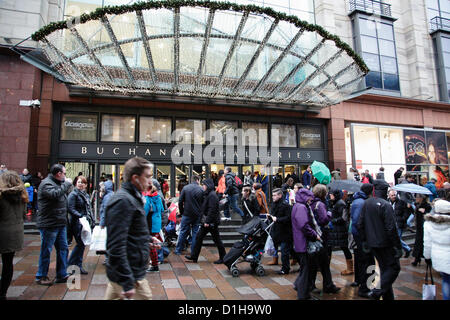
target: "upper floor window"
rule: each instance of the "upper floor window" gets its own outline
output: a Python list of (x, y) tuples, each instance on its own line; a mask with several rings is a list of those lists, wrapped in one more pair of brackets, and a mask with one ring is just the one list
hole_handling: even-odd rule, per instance
[(63, 114), (61, 122), (61, 140), (93, 141), (97, 141), (97, 115), (93, 114)]
[(362, 57), (368, 66), (370, 71), (366, 78), (366, 86), (385, 90), (400, 91), (399, 80), (399, 74), (397, 64), (397, 59), (394, 34), (393, 25), (388, 23), (367, 19), (359, 17), (358, 21), (359, 23), (361, 53)]

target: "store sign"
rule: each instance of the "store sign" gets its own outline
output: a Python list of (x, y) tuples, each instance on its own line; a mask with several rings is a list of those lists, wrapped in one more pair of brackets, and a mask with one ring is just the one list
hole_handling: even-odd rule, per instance
[(321, 148), (322, 146), (322, 128), (320, 127), (301, 127), (299, 131), (300, 145), (300, 147), (305, 148)]
[(97, 115), (75, 114), (63, 114), (61, 122), (61, 140), (84, 141), (93, 141), (97, 140)]
[[(245, 164), (256, 155), (257, 163), (263, 163), (262, 158), (269, 157), (276, 159), (280, 162), (298, 162), (300, 161), (311, 162), (315, 160), (320, 161), (326, 161), (325, 152), (320, 150), (288, 149), (280, 149), (274, 154), (270, 154), (270, 149), (266, 152), (259, 154), (255, 147), (256, 151), (248, 147), (241, 150), (234, 149), (232, 157), (228, 154), (226, 148), (216, 153), (217, 149), (206, 149), (210, 146), (201, 146), (199, 145), (182, 148), (176, 148), (173, 146), (162, 147), (153, 145), (98, 144), (86, 143), (66, 143), (62, 142), (59, 146), (59, 151), (58, 158), (68, 160), (88, 159), (93, 160), (99, 160), (103, 159), (108, 160), (116, 159), (125, 161), (131, 157), (137, 156), (145, 158), (151, 161), (169, 161), (173, 162), (173, 156), (185, 159), (184, 164), (223, 163), (231, 164)], [(234, 163), (229, 162), (230, 156)]]
[(68, 120), (64, 121), (64, 126), (67, 127), (71, 128), (74, 130), (85, 130), (89, 131), (90, 130), (96, 130), (95, 123), (81, 122), (76, 122)]

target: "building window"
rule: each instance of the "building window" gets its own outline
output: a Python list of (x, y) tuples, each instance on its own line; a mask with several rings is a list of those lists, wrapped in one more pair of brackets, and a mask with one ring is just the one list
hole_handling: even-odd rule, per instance
[(242, 122), (243, 136), (241, 142), (246, 146), (268, 146), (268, 124), (266, 123), (246, 122)]
[[(276, 146), (278, 144), (279, 147), (296, 147), (297, 136), (296, 133), (296, 126), (294, 125), (290, 125), (272, 124), (272, 131), (271, 136), (272, 146)], [(278, 143), (274, 141), (273, 130), (278, 130), (279, 135), (279, 139)]]
[(140, 133), (139, 138), (139, 142), (144, 143), (171, 143), (171, 137), (172, 127), (170, 118), (140, 117), (140, 126), (139, 131)]
[(301, 148), (321, 148), (323, 147), (322, 138), (322, 128), (320, 127), (316, 127), (312, 126), (310, 127), (302, 127), (299, 129), (300, 147)]
[(227, 130), (228, 130), (232, 129), (233, 131), (232, 135), (233, 139), (233, 145), (237, 145), (238, 138), (235, 133), (238, 128), (238, 123), (239, 122), (235, 121), (210, 120), (210, 129), (212, 129), (216, 130), (222, 135), (223, 139), (222, 141), (215, 141), (215, 138), (209, 137), (208, 138), (210, 141), (212, 138), (211, 144), (215, 145), (224, 144), (226, 145), (228, 143), (227, 138)]
[(427, 0), (427, 7), (428, 17), (430, 20), (436, 17), (440, 17), (448, 19), (450, 19), (450, 1), (446, 0)]
[(206, 120), (192, 120), (194, 119), (185, 120), (177, 119), (176, 121), (175, 142), (179, 143), (180, 142), (190, 144), (205, 144), (205, 139), (203, 135), (206, 130)]
[(385, 90), (396, 91), (400, 91), (399, 78), (397, 63), (393, 25), (388, 23), (367, 19), (359, 17), (360, 43), (362, 56), (370, 70), (369, 74), (366, 77), (366, 86)]
[(127, 142), (135, 142), (135, 121), (136, 121), (134, 116), (125, 116), (107, 115), (103, 115), (102, 118), (101, 137), (101, 141)]
[(61, 122), (61, 140), (93, 141), (97, 141), (97, 115), (77, 114), (63, 114)]

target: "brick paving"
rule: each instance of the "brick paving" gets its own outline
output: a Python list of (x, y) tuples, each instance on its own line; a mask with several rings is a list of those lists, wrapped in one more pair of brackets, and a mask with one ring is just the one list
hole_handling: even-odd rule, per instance
[[(151, 288), (154, 300), (296, 300), (296, 292), (293, 288), (293, 284), (297, 276), (298, 265), (293, 267), (289, 275), (281, 276), (276, 273), (281, 266), (265, 266), (266, 272), (265, 277), (259, 277), (252, 273), (248, 263), (243, 263), (238, 265), (241, 272), (240, 277), (233, 278), (225, 265), (216, 265), (211, 262), (218, 259), (217, 249), (213, 247), (207, 247), (202, 249), (198, 264), (184, 260), (184, 255), (179, 256), (171, 254), (160, 267), (160, 272), (152, 273), (147, 273), (146, 277)], [(16, 253), (13, 279), (6, 298), (13, 300), (102, 300), (106, 291), (107, 281), (103, 255), (98, 255), (90, 251), (85, 251), (84, 265), (89, 274), (81, 275), (80, 288), (69, 290), (66, 284), (55, 284), (50, 287), (41, 286), (34, 283), (40, 246), (39, 235), (25, 235), (25, 249)], [(421, 300), (425, 271), (425, 263), (417, 267), (410, 266), (412, 259), (401, 259), (402, 269), (398, 278), (394, 285), (394, 292), (397, 300)], [(353, 276), (341, 276), (340, 272), (345, 268), (345, 259), (342, 253), (338, 251), (333, 253), (331, 268), (334, 283), (343, 289), (337, 294), (313, 294), (314, 298), (321, 300), (365, 300), (357, 296), (356, 289), (348, 286), (353, 280)], [(438, 300), (442, 300), (441, 291), (441, 277), (435, 270), (433, 274), (435, 281)], [(55, 277), (56, 257), (53, 249), (49, 273), (50, 279)], [(321, 273), (317, 277), (316, 286), (321, 289)], [(269, 262), (272, 258), (264, 257), (263, 262)]]

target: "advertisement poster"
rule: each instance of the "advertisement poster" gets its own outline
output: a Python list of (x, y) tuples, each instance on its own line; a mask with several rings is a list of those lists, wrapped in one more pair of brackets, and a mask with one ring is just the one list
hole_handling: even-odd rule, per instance
[(448, 159), (447, 156), (447, 152), (446, 139), (445, 132), (436, 132), (426, 131), (427, 153), (427, 162), (431, 164), (447, 164)]
[(423, 131), (413, 130), (404, 130), (405, 150), (405, 155), (406, 165), (423, 164), (428, 162), (426, 152), (426, 147), (425, 136)]

